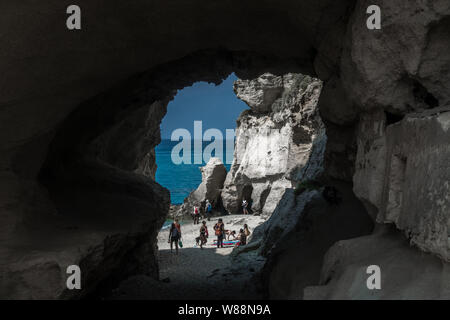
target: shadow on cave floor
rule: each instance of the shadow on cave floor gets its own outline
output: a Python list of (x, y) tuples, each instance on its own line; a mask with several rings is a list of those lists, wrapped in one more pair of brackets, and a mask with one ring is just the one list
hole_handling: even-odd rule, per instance
[(132, 277), (125, 281), (116, 289), (108, 299), (126, 299), (174, 300), (195, 300), (250, 299), (259, 298), (250, 288), (245, 288), (244, 283), (253, 275), (246, 270), (241, 271), (234, 269), (230, 255), (232, 248), (215, 248), (207, 247), (202, 250), (198, 248), (181, 248), (178, 255), (167, 250), (159, 250), (160, 281), (141, 275)]

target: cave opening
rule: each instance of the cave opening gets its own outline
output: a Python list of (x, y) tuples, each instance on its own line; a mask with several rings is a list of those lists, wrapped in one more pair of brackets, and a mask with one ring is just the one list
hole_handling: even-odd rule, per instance
[[(74, 237), (73, 246), (95, 234), (115, 234), (99, 244), (105, 254), (98, 260), (92, 246), (85, 248), (89, 254), (79, 262), (88, 270), (90, 291), (84, 297), (164, 299), (185, 298), (186, 293), (193, 298), (236, 298), (235, 291), (245, 289), (239, 298), (266, 296), (274, 298), (293, 294), (293, 289), (277, 279), (293, 273), (293, 268), (308, 262), (305, 270), (315, 270), (307, 281), (298, 280), (300, 292), (304, 286), (319, 284), (319, 266), (327, 249), (337, 240), (369, 233), (371, 226), (361, 205), (352, 212), (351, 223), (347, 223), (346, 210), (336, 210), (319, 199), (318, 213), (320, 228), (302, 228), (297, 225), (311, 226), (310, 221), (300, 222), (303, 210), (314, 206), (316, 197), (321, 198), (321, 188), (331, 184), (342, 194), (351, 194), (344, 208), (350, 208), (358, 201), (352, 192), (351, 181), (341, 183), (333, 178), (328, 179), (324, 161), (329, 145), (325, 126), (318, 108), (323, 82), (312, 77), (294, 61), (284, 61), (241, 52), (235, 53), (214, 50), (194, 54), (138, 75), (85, 102), (70, 115), (60, 127), (53, 140), (39, 176), (58, 212), (56, 225)], [(158, 259), (161, 251), (169, 250), (167, 240), (168, 230), (163, 230), (168, 214), (172, 214), (169, 191), (158, 183), (157, 154), (158, 144), (168, 137), (160, 127), (171, 99), (175, 103), (176, 92), (200, 82), (224, 83), (230, 92), (232, 79), (239, 82), (231, 93), (237, 101), (235, 94), (251, 108), (241, 112), (236, 124), (241, 130), (234, 143), (237, 166), (229, 168), (230, 181), (225, 181), (216, 205), (231, 215), (224, 223), (239, 233), (244, 224), (249, 223), (252, 234), (247, 247), (249, 251), (228, 249), (234, 258), (220, 250), (212, 253), (221, 267), (211, 269), (191, 268), (192, 274), (187, 274), (181, 256), (168, 253), (165, 270)], [(208, 261), (208, 252), (215, 251), (214, 247), (204, 250), (192, 247), (194, 240), (186, 242), (181, 252), (195, 252), (196, 261)], [(308, 181), (320, 175), (321, 184), (298, 195), (293, 190), (300, 181)], [(305, 251), (299, 256), (295, 238), (315, 237), (318, 229), (325, 239), (308, 241), (301, 249)], [(251, 201), (251, 215), (243, 219), (241, 202), (246, 195)], [(208, 283), (227, 284), (218, 297), (213, 285), (204, 286), (206, 277)], [(327, 219), (334, 216), (331, 225), (349, 224), (334, 234)], [(195, 151), (190, 162), (197, 174), (206, 161), (195, 164)], [(290, 264), (283, 258), (293, 254), (300, 257)], [(215, 217), (208, 224), (211, 244), (214, 237), (212, 228)], [(174, 266), (178, 268), (171, 277), (165, 272)], [(250, 280), (257, 286), (241, 287)], [(197, 179), (184, 195), (199, 184)], [(157, 249), (158, 241), (166, 247)], [(177, 173), (176, 178), (183, 178), (183, 173)], [(172, 179), (177, 188), (181, 184)], [(66, 292), (67, 297), (73, 297), (71, 292)]]
[[(355, 197), (350, 183), (325, 177), (322, 161), (326, 147), (326, 131), (317, 108), (322, 86), (320, 80), (299, 74), (288, 73), (278, 76), (268, 73), (264, 73), (252, 80), (239, 80), (235, 85), (235, 93), (250, 106), (239, 107), (233, 120), (237, 120), (240, 141), (233, 141), (233, 152), (235, 147), (239, 150), (232, 158), (237, 161), (232, 169), (230, 161), (223, 161), (227, 169), (214, 195), (206, 184), (201, 188), (202, 182), (199, 169), (206, 166), (210, 157), (199, 156), (200, 162), (195, 164), (195, 151), (179, 167), (183, 172), (177, 175), (176, 168), (169, 169), (170, 176), (163, 176), (168, 162), (172, 162), (174, 142), (169, 142), (169, 133), (180, 129), (177, 121), (170, 118), (171, 104), (161, 126), (161, 143), (156, 148), (156, 181), (169, 189), (172, 196), (169, 216), (158, 235), (158, 250), (159, 279), (156, 283), (148, 278), (131, 278), (120, 285), (121, 298), (136, 297), (135, 287), (146, 288), (144, 294), (138, 293), (137, 298), (182, 299), (187, 294), (192, 298), (232, 299), (240, 291), (239, 298), (266, 297), (270, 298), (303, 297), (299, 292), (306, 286), (319, 284), (320, 265), (327, 249), (336, 241), (369, 233), (373, 225), (362, 204)], [(253, 234), (248, 245), (234, 248), (234, 243), (227, 249), (216, 249), (213, 227), (219, 218), (223, 219), (228, 232), (239, 232), (244, 225), (249, 225)], [(171, 224), (175, 218), (180, 221), (183, 247), (177, 253), (175, 246), (170, 248), (168, 241)], [(180, 115), (178, 107), (189, 108), (190, 120), (183, 116), (183, 124), (195, 122), (195, 109), (182, 99), (177, 101), (178, 94), (173, 101), (180, 104), (172, 106), (175, 114)], [(199, 230), (203, 219), (211, 234), (202, 251), (199, 247)], [(290, 192), (298, 183), (312, 181), (316, 178), (321, 181), (304, 191), (303, 195)], [(322, 197), (323, 187), (335, 190), (335, 198), (332, 202)], [(213, 204), (216, 216), (208, 216), (203, 209), (207, 198)], [(191, 214), (195, 212), (195, 206), (200, 210), (200, 224), (192, 224)], [(232, 73), (221, 85), (230, 89), (232, 81), (239, 79)], [(273, 214), (275, 219), (286, 214), (293, 221), (271, 222)], [(248, 216), (242, 215), (244, 199), (248, 204)], [(190, 187), (183, 187), (183, 179), (194, 180)], [(299, 277), (293, 275), (295, 269), (302, 269), (305, 274)], [(190, 152), (195, 148), (195, 139), (189, 139)], [(224, 288), (218, 293), (214, 288), (216, 284)], [(191, 138), (195, 136), (195, 127), (187, 136)], [(226, 241), (234, 240), (234, 235), (226, 235)], [(176, 126), (165, 122), (165, 118), (175, 122)], [(223, 181), (229, 176), (235, 184)], [(191, 178), (194, 171), (198, 175), (196, 179)], [(256, 281), (257, 285), (243, 286)], [(262, 100), (255, 104), (255, 96)], [(184, 158), (185, 149), (178, 156)], [(160, 290), (151, 292), (155, 285)], [(218, 111), (215, 116), (223, 118)], [(290, 200), (297, 204), (284, 203)], [(286, 222), (294, 227), (286, 227)], [(240, 254), (248, 250), (250, 254)], [(183, 90), (179, 94), (183, 99)], [(298, 254), (299, 247), (303, 253)]]

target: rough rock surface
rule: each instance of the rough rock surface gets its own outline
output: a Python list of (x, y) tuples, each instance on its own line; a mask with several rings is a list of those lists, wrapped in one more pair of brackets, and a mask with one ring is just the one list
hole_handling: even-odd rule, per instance
[[(156, 235), (165, 219), (165, 215), (169, 208), (169, 192), (153, 181), (151, 169), (155, 163), (144, 164), (160, 139), (159, 124), (165, 113), (167, 99), (149, 103), (143, 92), (131, 93), (139, 89), (139, 81), (135, 81), (131, 87), (122, 86), (123, 97), (114, 89), (90, 100), (67, 118), (53, 138), (45, 157), (35, 159), (41, 162), (40, 172), (32, 172), (38, 168), (26, 165), (31, 155), (24, 151), (19, 152), (11, 170), (4, 174), (0, 190), (10, 190), (4, 200), (6, 210), (2, 211), (2, 216), (7, 218), (3, 226), (0, 271), (0, 297), (17, 299), (40, 298), (50, 299), (82, 297), (93, 295), (99, 290), (133, 274), (143, 273), (154, 278), (158, 278)], [(66, 290), (66, 267), (74, 264), (81, 266), (83, 290)], [(125, 104), (134, 112), (119, 112)], [(117, 112), (114, 117), (108, 115)], [(78, 130), (85, 125), (85, 130)]]
[(220, 158), (211, 157), (207, 164), (200, 168), (202, 176), (202, 181), (196, 190), (195, 190), (186, 198), (176, 214), (177, 216), (182, 215), (192, 215), (194, 206), (198, 206), (200, 210), (204, 209), (207, 199), (211, 204), (214, 209), (221, 204), (220, 194), (223, 187), (227, 172), (225, 167)]
[[(87, 164), (77, 177), (72, 177), (73, 185), (52, 192), (51, 199), (56, 205), (56, 209), (45, 190), (40, 185), (30, 186), (26, 190), (14, 188), (11, 193), (16, 201), (9, 203), (11, 209), (20, 208), (28, 224), (17, 224), (13, 234), (1, 233), (8, 240), (8, 246), (2, 246), (3, 258), (0, 265), (0, 297), (6, 299), (45, 299), (78, 298), (93, 294), (97, 291), (133, 274), (145, 274), (154, 278), (158, 278), (158, 268), (156, 257), (157, 250), (154, 240), (165, 217), (159, 213), (166, 211), (169, 205), (169, 196), (167, 191), (151, 180), (139, 175), (131, 175), (118, 169), (105, 167), (92, 163), (90, 167), (90, 175), (86, 174)], [(82, 290), (67, 290), (66, 283), (67, 276), (66, 269), (70, 265), (79, 265), (82, 273)], [(24, 205), (24, 199), (29, 199), (31, 207)], [(129, 199), (134, 199), (134, 207), (128, 205)], [(97, 187), (100, 185), (108, 186), (107, 190)], [(38, 211), (40, 216), (29, 215)], [(14, 183), (12, 179), (2, 181)], [(42, 201), (44, 195), (48, 201)]]
[(156, 173), (157, 167), (156, 160), (156, 156), (155, 149), (151, 149), (144, 157), (142, 161), (139, 163), (139, 167), (135, 171), (135, 172), (151, 178), (155, 180)]
[(450, 262), (449, 224), (450, 218), (450, 132), (450, 108), (441, 107), (436, 109), (424, 111), (419, 113), (411, 113), (396, 123), (388, 124), (384, 113), (372, 113), (364, 116), (361, 121), (358, 138), (358, 156), (356, 164), (357, 169), (354, 178), (354, 190), (356, 195), (363, 200), (378, 222), (383, 223), (391, 223), (404, 232), (411, 242), (415, 244), (423, 250), (435, 253)]
[[(450, 299), (450, 269), (448, 264), (432, 255), (419, 252), (408, 244), (407, 240), (400, 235), (393, 228), (383, 227), (372, 235), (338, 242), (329, 250), (325, 257), (321, 273), (319, 286), (307, 287), (304, 292), (304, 299), (411, 299), (415, 300), (444, 299)], [(367, 267), (375, 264), (380, 267), (381, 277), (381, 290), (368, 290), (367, 285)]]
[(253, 80), (236, 80), (234, 89), (238, 97), (247, 103), (251, 109), (242, 113), (237, 122), (235, 150), (234, 158), (230, 171), (227, 176), (222, 194), (222, 199), (225, 209), (231, 213), (242, 213), (241, 203), (244, 198), (251, 204), (251, 211), (268, 216), (272, 214), (287, 188), (291, 188), (299, 181), (317, 176), (322, 169), (321, 161), (326, 142), (325, 130), (318, 113), (317, 104), (322, 86), (321, 81), (299, 74), (289, 74), (278, 76), (267, 73)]
[(328, 181), (328, 186), (332, 185), (338, 192), (340, 200), (339, 204), (329, 204), (322, 195), (323, 188), (306, 190), (299, 194), (293, 189), (287, 189), (270, 218), (255, 230), (248, 248), (243, 249), (250, 252), (237, 253), (242, 256), (255, 255), (259, 258), (263, 257), (264, 261), (253, 281), (259, 283), (265, 298), (278, 299), (301, 299), (303, 295), (303, 289), (309, 285), (318, 284), (320, 277), (320, 270), (324, 255), (331, 246), (337, 241), (369, 234), (373, 228), (373, 223), (361, 202), (354, 196), (350, 184), (340, 181)]
[(342, 56), (341, 66), (343, 86), (349, 95), (349, 99), (357, 104), (361, 110), (385, 109), (395, 114), (402, 114), (436, 107), (440, 105), (446, 105), (450, 99), (449, 74), (442, 71), (450, 69), (450, 54), (443, 54), (450, 49), (450, 42), (448, 35), (450, 28), (450, 3), (445, 0), (440, 0), (429, 2), (415, 1), (398, 3), (387, 0), (380, 1), (376, 4), (382, 8), (382, 29), (370, 33), (364, 27), (367, 17), (365, 9), (372, 3), (368, 0), (357, 1), (349, 24)]

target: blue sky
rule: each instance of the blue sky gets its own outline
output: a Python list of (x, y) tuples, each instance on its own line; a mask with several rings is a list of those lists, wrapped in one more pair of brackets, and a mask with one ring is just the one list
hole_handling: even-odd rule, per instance
[(237, 98), (233, 91), (233, 83), (238, 77), (233, 73), (224, 81), (218, 86), (204, 82), (197, 82), (193, 86), (185, 88), (179, 91), (174, 99), (169, 103), (167, 113), (163, 119), (161, 125), (161, 135), (162, 139), (170, 139), (172, 133), (175, 129), (184, 128), (190, 131), (193, 138), (193, 133), (194, 121), (202, 120), (203, 132), (210, 128), (216, 128), (222, 131), (225, 138), (225, 129), (236, 129), (236, 120), (242, 111), (249, 108), (246, 104)]

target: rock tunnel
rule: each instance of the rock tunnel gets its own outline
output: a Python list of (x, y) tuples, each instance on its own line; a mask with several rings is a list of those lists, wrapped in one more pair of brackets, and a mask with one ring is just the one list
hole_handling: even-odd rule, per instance
[[(382, 30), (367, 30), (366, 9), (371, 3), (364, 0), (276, 1), (136, 1), (132, 2), (78, 1), (83, 13), (83, 29), (71, 33), (65, 26), (67, 1), (52, 1), (42, 4), (26, 0), (19, 4), (7, 1), (0, 4), (2, 37), (0, 114), (0, 297), (9, 299), (84, 298), (109, 283), (116, 283), (136, 273), (158, 278), (155, 239), (169, 209), (169, 192), (152, 180), (148, 169), (155, 164), (150, 151), (160, 142), (159, 125), (175, 92), (198, 81), (219, 83), (233, 72), (241, 79), (253, 79), (267, 72), (278, 75), (296, 72), (316, 77), (324, 82), (318, 106), (328, 137), (325, 151), (324, 170), (326, 177), (361, 205), (333, 217), (320, 213), (320, 204), (308, 207), (291, 231), (281, 234), (289, 245), (272, 248), (277, 222), (272, 224), (261, 247), (269, 259), (259, 276), (264, 297), (272, 298), (359, 298), (365, 295), (350, 285), (358, 281), (350, 275), (367, 265), (380, 264), (392, 278), (398, 277), (398, 268), (413, 262), (417, 265), (402, 276), (399, 287), (382, 292), (378, 298), (450, 297), (449, 279), (450, 157), (450, 39), (450, 4), (446, 1), (400, 3), (384, 0), (377, 1), (383, 12)], [(83, 291), (70, 291), (65, 287), (66, 265), (78, 264), (84, 273)], [(297, 254), (296, 265), (308, 257), (312, 262), (300, 271), (286, 263)], [(423, 270), (432, 270), (427, 282), (419, 280)], [(341, 230), (335, 234), (331, 227), (337, 223)], [(310, 225), (317, 226), (316, 233), (308, 232)], [(355, 214), (368, 211), (367, 217)], [(284, 208), (274, 208), (281, 215)], [(295, 281), (287, 284), (290, 275)]]

